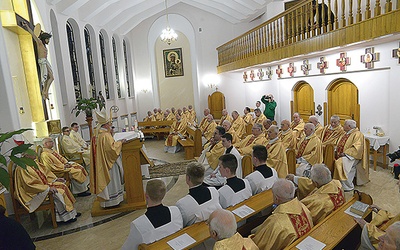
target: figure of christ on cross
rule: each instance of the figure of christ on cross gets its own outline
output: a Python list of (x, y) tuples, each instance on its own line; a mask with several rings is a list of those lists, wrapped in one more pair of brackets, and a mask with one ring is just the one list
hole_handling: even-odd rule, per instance
[[(38, 62), (40, 69), (40, 82), (42, 86), (42, 90), (41, 94), (43, 99), (49, 99), (49, 93), (48, 93), (50, 86), (54, 79), (53, 70), (52, 72), (51, 66), (47, 59), (48, 51), (46, 46), (49, 42), (52, 35), (45, 32), (41, 32), (39, 36), (35, 34), (26, 22), (23, 22), (22, 25), (32, 36), (36, 44), (38, 57)], [(39, 29), (40, 31), (40, 25), (38, 25)]]

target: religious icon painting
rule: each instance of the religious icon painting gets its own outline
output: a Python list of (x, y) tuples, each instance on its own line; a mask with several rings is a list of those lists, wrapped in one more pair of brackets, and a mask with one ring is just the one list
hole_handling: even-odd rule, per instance
[(278, 65), (276, 71), (276, 75), (277, 73), (278, 78), (281, 78), (281, 76), (283, 73), (282, 65)]
[(259, 80), (263, 80), (264, 74), (263, 70), (262, 69), (261, 67), (259, 70), (258, 68), (257, 76)]
[(302, 70), (304, 75), (308, 75), (310, 70), (311, 70), (311, 64), (309, 64), (308, 59), (304, 59), (306, 60), (303, 60), (303, 64), (301, 66), (301, 70)]
[(374, 53), (374, 48), (372, 47), (370, 48), (366, 48), (365, 50), (365, 54), (363, 55), (361, 55), (361, 62), (365, 64), (365, 68), (370, 69), (374, 68), (374, 62), (379, 61), (379, 53)]
[(329, 62), (325, 61), (325, 57), (320, 57), (320, 61), (317, 63), (317, 67), (320, 71), (321, 74), (325, 74), (325, 71), (328, 67), (328, 63)]
[(392, 50), (392, 56), (393, 58), (397, 58), (398, 60), (399, 65), (400, 63), (400, 42), (399, 44), (399, 48), (395, 49)]
[(267, 76), (268, 80), (271, 80), (273, 72), (272, 68), (270, 67), (272, 66), (268, 66), (266, 69), (265, 74)]
[(247, 82), (247, 80), (248, 76), (246, 71), (244, 72), (242, 78), (243, 76), (243, 81), (246, 82)]
[(350, 65), (350, 58), (348, 57), (346, 57), (346, 53), (345, 52), (341, 52), (343, 53), (340, 53), (340, 55), (339, 59), (336, 60), (336, 64), (340, 69), (341, 71), (345, 71), (347, 70), (347, 66)]
[(163, 50), (164, 69), (165, 73), (165, 77), (172, 77), (183, 76), (184, 74), (183, 67), (182, 48), (175, 48), (173, 49), (169, 49)]
[(287, 69), (290, 76), (293, 77), (294, 77), (294, 73), (296, 72), (296, 66), (295, 68), (294, 63), (289, 63), (289, 65), (288, 69)]
[(251, 70), (250, 73), (250, 77), (251, 81), (254, 81), (255, 76), (254, 71), (255, 70)]

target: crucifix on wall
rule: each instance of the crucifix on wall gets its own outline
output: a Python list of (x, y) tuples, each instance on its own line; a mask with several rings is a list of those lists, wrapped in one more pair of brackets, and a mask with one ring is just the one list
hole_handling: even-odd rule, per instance
[(304, 59), (306, 60), (303, 60), (303, 64), (301, 66), (301, 70), (302, 70), (304, 75), (308, 75), (310, 70), (311, 70), (311, 64), (309, 64), (308, 59)]
[(400, 65), (400, 42), (399, 44), (399, 48), (395, 49), (392, 50), (392, 57), (394, 58), (398, 58), (398, 62)]
[(276, 71), (277, 76), (278, 74), (278, 78), (281, 78), (282, 73), (283, 75), (283, 70), (281, 65), (278, 65)]
[(328, 63), (329, 62), (325, 61), (325, 57), (320, 57), (320, 61), (317, 63), (317, 67), (320, 71), (321, 74), (325, 74), (325, 69), (329, 68), (328, 67)]
[(366, 48), (365, 50), (365, 54), (363, 55), (361, 55), (361, 62), (365, 64), (365, 68), (369, 69), (374, 68), (374, 62), (379, 61), (379, 53), (374, 53), (374, 48), (372, 47), (370, 48)]
[(346, 52), (342, 52), (341, 54), (340, 52), (340, 58), (336, 60), (336, 64), (340, 69), (342, 71), (346, 71), (347, 69), (347, 65), (350, 65), (350, 58), (348, 57), (346, 57)]
[(289, 63), (288, 72), (291, 77), (293, 77), (295, 72), (296, 72), (296, 66), (295, 68), (294, 63)]

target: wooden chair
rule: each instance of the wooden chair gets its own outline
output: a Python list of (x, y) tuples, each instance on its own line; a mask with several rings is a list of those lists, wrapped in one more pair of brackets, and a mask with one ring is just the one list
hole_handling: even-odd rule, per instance
[(373, 204), (373, 200), (371, 196), (370, 195), (357, 190), (354, 190), (353, 198), (354, 196), (356, 199), (357, 200), (367, 204), (371, 205)]
[[(69, 174), (70, 170), (69, 169), (66, 169), (61, 171), (56, 171), (50, 170), (59, 178), (63, 178), (67, 181), (66, 182), (65, 184), (69, 187), (71, 182)], [(40, 163), (44, 163), (43, 162), (41, 158), (41, 154), (43, 151), (43, 149), (41, 145), (37, 145), (36, 150), (37, 155), (37, 159)]]
[(286, 152), (288, 167), (288, 173), (291, 174), (296, 174), (296, 159), (295, 150), (293, 149), (287, 149)]
[(243, 178), (252, 173), (253, 171), (252, 157), (249, 155), (244, 155), (242, 158), (242, 170)]
[(69, 161), (72, 161), (77, 163), (83, 166), (87, 166), (86, 165), (83, 158), (83, 152), (78, 152), (71, 154), (65, 152), (62, 146), (62, 141), (63, 135), (59, 135), (58, 138), (58, 152)]
[[(15, 188), (14, 173), (16, 166), (13, 162), (9, 162), (8, 169), (10, 181), (10, 191), (12, 203), (15, 215), (16, 220), (21, 223), (20, 217), (21, 215), (26, 214), (30, 214), (29, 212), (20, 202), (15, 196)], [(57, 226), (54, 201), (53, 197), (49, 191), (46, 198), (43, 202), (35, 211), (43, 211), (50, 210), (51, 215), (52, 219), (53, 228), (57, 228)]]
[(246, 132), (244, 136), (244, 138), (247, 136), (252, 134), (252, 130), (253, 124), (246, 124), (245, 127)]
[(324, 163), (328, 168), (331, 172), (332, 178), (334, 174), (334, 164), (335, 160), (334, 155), (334, 145), (332, 144), (328, 144), (327, 146), (326, 144), (323, 154), (324, 158), (323, 161)]

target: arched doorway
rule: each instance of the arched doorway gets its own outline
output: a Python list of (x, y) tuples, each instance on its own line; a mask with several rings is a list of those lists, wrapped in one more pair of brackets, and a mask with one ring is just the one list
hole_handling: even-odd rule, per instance
[(300, 81), (295, 84), (294, 89), (293, 87), (294, 99), (292, 105), (292, 116), (294, 112), (298, 112), (304, 121), (308, 121), (308, 117), (315, 114), (314, 92), (313, 88), (306, 82), (304, 81)]
[(360, 126), (360, 107), (358, 97), (358, 89), (350, 80), (343, 78), (338, 79), (334, 80), (329, 84), (327, 88), (328, 94), (328, 119), (333, 115), (339, 115), (342, 126), (346, 119), (352, 119), (356, 121), (359, 128)]

